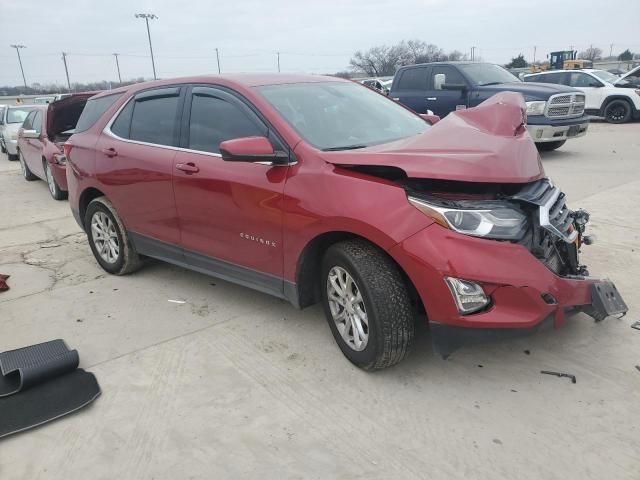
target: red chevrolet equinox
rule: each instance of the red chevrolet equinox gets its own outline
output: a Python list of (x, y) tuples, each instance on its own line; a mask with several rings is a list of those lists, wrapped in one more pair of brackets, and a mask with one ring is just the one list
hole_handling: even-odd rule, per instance
[(160, 259), (283, 298), (300, 308), (322, 301), (330, 328), (343, 354), (363, 369), (380, 369), (402, 361), (412, 346), (415, 319), (427, 317), (436, 351), (445, 357), (464, 344), (532, 332), (546, 325), (561, 326), (566, 309), (582, 310), (598, 320), (627, 310), (613, 283), (590, 278), (586, 267), (579, 262), (578, 250), (592, 239), (584, 234), (588, 213), (570, 210), (560, 189), (546, 178), (534, 144), (526, 131), (525, 104), (519, 93), (500, 93), (475, 108), (455, 112), (435, 124), (362, 85), (332, 77), (293, 75), (229, 75), (195, 77), (144, 83), (100, 94), (89, 100), (78, 123), (82, 125), (65, 145), (70, 206), (100, 266), (108, 272), (119, 275), (136, 271), (145, 256)]

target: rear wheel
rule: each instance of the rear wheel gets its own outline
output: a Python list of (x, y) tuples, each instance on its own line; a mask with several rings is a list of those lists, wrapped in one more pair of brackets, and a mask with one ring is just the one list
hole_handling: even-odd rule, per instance
[(18, 152), (21, 170), (23, 177), (26, 181), (33, 181), (38, 179), (38, 177), (33, 174), (30, 170), (24, 158), (23, 154), (19, 151)]
[(128, 236), (127, 232), (111, 202), (105, 197), (98, 197), (90, 202), (87, 208), (84, 223), (91, 249), (96, 259), (102, 268), (109, 273), (117, 275), (124, 275), (132, 272), (140, 268), (142, 262)]
[(19, 155), (20, 155), (19, 151), (17, 154), (12, 154), (7, 151), (7, 157), (9, 161), (14, 161), (19, 160)]
[(536, 147), (537, 147), (539, 151), (552, 151), (557, 149), (564, 145), (566, 142), (566, 140), (560, 140), (562, 141), (546, 142), (536, 143)]
[(630, 104), (624, 100), (613, 100), (607, 104), (604, 110), (604, 116), (607, 122), (616, 124), (628, 122), (631, 118), (631, 113), (632, 113)]
[(329, 248), (323, 259), (321, 283), (322, 297), (325, 314), (335, 339), (344, 355), (355, 365), (366, 370), (375, 370), (391, 366), (401, 361), (409, 353), (414, 335), (414, 322), (413, 311), (407, 289), (398, 267), (385, 253), (366, 241), (357, 239), (337, 243)]
[(0, 142), (0, 151), (3, 153), (7, 153), (6, 147), (5, 146), (3, 142)]
[(67, 197), (67, 192), (60, 189), (60, 188), (56, 181), (52, 171), (51, 166), (46, 160), (43, 160), (43, 164), (46, 178), (50, 193), (55, 200), (65, 200)]

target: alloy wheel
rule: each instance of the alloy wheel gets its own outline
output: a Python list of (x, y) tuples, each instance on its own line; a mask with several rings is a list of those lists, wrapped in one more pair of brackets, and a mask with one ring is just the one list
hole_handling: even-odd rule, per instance
[(91, 229), (93, 242), (96, 250), (102, 259), (109, 264), (113, 264), (117, 262), (119, 255), (119, 241), (115, 225), (111, 218), (102, 211), (96, 211), (91, 220)]
[(19, 161), (22, 175), (25, 179), (27, 176), (26, 171), (26, 167), (22, 154), (19, 154)]
[(56, 195), (56, 187), (55, 180), (52, 173), (50, 165), (49, 165), (47, 161), (45, 168), (45, 173), (49, 189), (51, 193), (55, 198)]
[(356, 351), (361, 351), (365, 349), (368, 343), (369, 335), (369, 324), (364, 302), (361, 292), (352, 276), (343, 267), (335, 266), (330, 269), (327, 279), (327, 296), (332, 317), (337, 329), (345, 343), (352, 349)]

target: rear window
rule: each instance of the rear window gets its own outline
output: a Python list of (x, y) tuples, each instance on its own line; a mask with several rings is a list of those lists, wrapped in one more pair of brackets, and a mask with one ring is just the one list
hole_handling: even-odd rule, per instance
[(398, 83), (397, 90), (426, 90), (427, 86), (427, 76), (425, 68), (411, 68), (403, 71)]
[(88, 100), (81, 114), (75, 127), (75, 133), (77, 133), (85, 131), (92, 127), (105, 112), (119, 99), (122, 94), (120, 93)]
[(539, 82), (548, 83), (559, 84), (563, 83), (564, 72), (555, 72), (557, 73), (552, 73), (540, 75)]
[(540, 80), (541, 75), (526, 75), (523, 80), (526, 82), (539, 82)]

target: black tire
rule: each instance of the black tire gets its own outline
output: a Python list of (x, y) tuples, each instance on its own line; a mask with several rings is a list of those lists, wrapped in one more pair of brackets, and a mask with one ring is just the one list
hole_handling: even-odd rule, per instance
[(7, 157), (9, 161), (15, 161), (19, 160), (19, 152), (16, 154), (11, 154), (7, 152)]
[[(412, 345), (414, 336), (414, 314), (406, 284), (396, 264), (380, 249), (361, 239), (345, 241), (332, 245), (324, 255), (321, 272), (321, 288), (324, 311), (334, 337), (344, 355), (355, 365), (366, 370), (382, 369), (396, 364), (406, 357)], [(363, 299), (368, 321), (368, 340), (364, 349), (358, 352), (342, 338), (332, 315), (327, 284), (330, 272), (336, 266), (346, 271), (352, 278)]]
[(536, 143), (536, 148), (540, 151), (546, 152), (555, 150), (559, 148), (565, 144), (567, 140), (560, 140), (562, 141), (546, 142)]
[(0, 151), (3, 153), (7, 153), (7, 151), (3, 142), (2, 144), (0, 141)]
[(615, 99), (606, 104), (603, 113), (603, 115), (607, 122), (615, 124), (626, 123), (631, 119), (632, 111), (631, 105), (627, 101), (619, 99)]
[(61, 190), (55, 179), (51, 170), (50, 164), (43, 158), (43, 167), (45, 174), (45, 176), (51, 196), (56, 200), (66, 200), (68, 196), (68, 192)]
[[(133, 272), (142, 266), (142, 261), (129, 238), (126, 230), (115, 209), (111, 203), (106, 197), (102, 196), (91, 201), (87, 207), (84, 222), (85, 228), (91, 249), (97, 261), (103, 269), (109, 273), (116, 275), (125, 275)], [(106, 261), (97, 250), (96, 241), (94, 241), (94, 232), (92, 226), (93, 217), (99, 213), (106, 215), (112, 223), (117, 239), (119, 249), (118, 254), (113, 262)]]
[(20, 161), (21, 169), (23, 177), (26, 181), (31, 181), (38, 180), (38, 177), (33, 174), (26, 163), (24, 159), (23, 155), (19, 150), (18, 152), (19, 159)]

